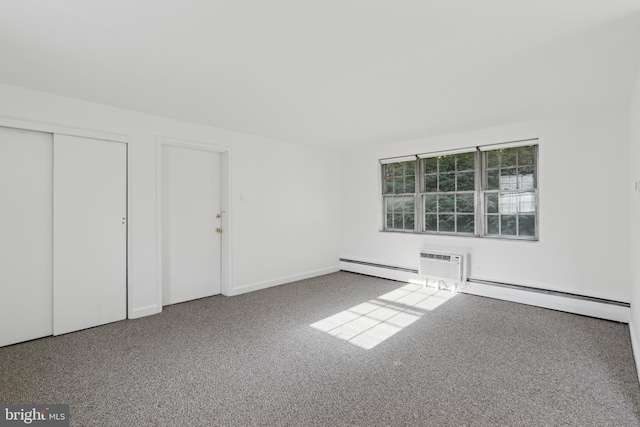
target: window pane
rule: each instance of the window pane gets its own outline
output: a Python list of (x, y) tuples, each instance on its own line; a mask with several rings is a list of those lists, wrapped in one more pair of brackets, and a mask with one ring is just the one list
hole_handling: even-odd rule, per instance
[(404, 197), (404, 212), (407, 213), (414, 213), (414, 197)]
[(414, 193), (415, 191), (415, 175), (409, 175), (411, 176), (407, 176), (405, 180), (405, 184), (403, 193)]
[(384, 198), (385, 202), (385, 212), (393, 212), (393, 206), (394, 206), (392, 197), (386, 197)]
[(535, 215), (520, 215), (518, 219), (518, 234), (521, 236), (531, 236), (531, 237), (535, 236)]
[(502, 149), (500, 154), (501, 162), (501, 167), (511, 167), (517, 165), (517, 154), (518, 148), (508, 148), (506, 149)]
[(393, 228), (398, 230), (402, 230), (403, 228), (403, 217), (402, 213), (394, 213), (394, 217), (393, 215), (394, 221)]
[(437, 157), (430, 157), (432, 158), (427, 158), (423, 159), (424, 163), (425, 171), (425, 173), (429, 174), (430, 173), (437, 173)]
[(451, 214), (452, 215), (439, 215), (438, 218), (439, 231), (442, 232), (454, 232), (455, 230), (455, 215)]
[(396, 212), (402, 213), (403, 211), (403, 201), (402, 197), (394, 197), (393, 200), (393, 211)]
[(501, 169), (500, 174), (500, 190), (513, 190), (517, 189), (517, 185), (518, 179), (517, 172), (516, 168), (510, 168), (506, 169)]
[(386, 215), (385, 216), (385, 229), (390, 230), (414, 230), (414, 207), (415, 201), (413, 196), (398, 197), (385, 197), (384, 199)]
[(457, 233), (474, 233), (474, 222), (475, 220), (474, 215), (457, 215)]
[(400, 176), (395, 176), (392, 181), (392, 185), (393, 185), (391, 193), (394, 194), (401, 194), (404, 186), (404, 179)]
[(503, 215), (500, 217), (501, 221), (501, 235), (516, 235), (516, 215)]
[(472, 171), (470, 172), (463, 172), (457, 174), (457, 191), (474, 191), (475, 187), (474, 172)]
[(499, 213), (498, 206), (499, 194), (497, 193), (488, 193), (490, 194), (486, 194), (485, 203), (485, 208), (487, 213)]
[(534, 146), (530, 146), (526, 147), (522, 147), (518, 148), (518, 161), (519, 165), (533, 165), (534, 163)]
[(518, 189), (531, 189), (535, 188), (534, 181), (534, 168), (530, 166), (526, 167), (520, 167), (518, 170)]
[(407, 230), (413, 231), (414, 229), (414, 214), (412, 213), (405, 213), (404, 218), (404, 229)]
[(406, 176), (410, 176), (415, 175), (415, 161), (409, 161), (401, 163), (403, 166), (403, 174)]
[(486, 171), (487, 179), (487, 190), (496, 190), (500, 189), (500, 181), (499, 174), (501, 172), (497, 169), (491, 169), (493, 170), (488, 170)]
[(515, 214), (517, 211), (517, 199), (518, 201), (517, 193), (500, 193), (499, 212), (502, 214)]
[(440, 173), (445, 172), (455, 172), (455, 155), (446, 155), (444, 156), (440, 156), (438, 157), (439, 161), (439, 171)]
[(383, 165), (384, 169), (384, 174), (386, 178), (392, 178), (394, 174), (395, 166), (395, 164), (391, 163), (392, 164), (387, 164)]
[(453, 195), (439, 195), (438, 198), (438, 212), (443, 213), (453, 213), (454, 211), (454, 206), (455, 196)]
[(499, 216), (497, 215), (490, 215), (488, 216), (487, 217), (487, 232), (485, 232), (489, 235), (498, 235), (499, 233)]
[(426, 175), (425, 178), (425, 187), (424, 192), (437, 192), (438, 190), (438, 175)]
[(458, 194), (456, 198), (456, 212), (461, 213), (473, 213), (475, 210), (474, 194)]
[(459, 154), (455, 157), (457, 157), (457, 171), (463, 171), (468, 170), (473, 171), (475, 166), (475, 153), (471, 152), (469, 153)]
[(386, 179), (385, 182), (384, 194), (389, 194), (393, 193), (393, 181), (390, 179)]
[(435, 195), (425, 195), (423, 196), (424, 204), (424, 209), (425, 213), (433, 212), (437, 212), (437, 196)]
[(394, 163), (383, 165), (383, 172), (385, 184), (384, 183), (383, 194), (398, 194), (411, 193), (415, 192), (415, 161), (407, 161), (409, 162)]
[(429, 214), (425, 215), (425, 231), (437, 231), (437, 215), (433, 214)]
[(439, 177), (439, 191), (444, 192), (456, 191), (455, 190), (455, 173), (448, 173), (444, 174), (440, 174)]
[(491, 150), (493, 151), (489, 151), (486, 153), (487, 163), (487, 168), (497, 168), (501, 165), (500, 164), (499, 150)]
[(535, 213), (535, 193), (522, 193), (518, 195), (518, 213)]

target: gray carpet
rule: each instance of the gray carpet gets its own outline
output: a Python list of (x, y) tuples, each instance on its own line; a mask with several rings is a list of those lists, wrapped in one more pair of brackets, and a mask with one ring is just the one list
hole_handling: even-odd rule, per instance
[(432, 309), (402, 309), (416, 315), (413, 322), (368, 350), (309, 326), (365, 302), (386, 304), (379, 297), (404, 285), (396, 282), (342, 272), (229, 298), (218, 296), (167, 307), (160, 315), (119, 322), (58, 337), (45, 338), (0, 349), (0, 403), (69, 403), (73, 426), (355, 426), (624, 426), (639, 425), (640, 394), (627, 325), (506, 302), (461, 294)]

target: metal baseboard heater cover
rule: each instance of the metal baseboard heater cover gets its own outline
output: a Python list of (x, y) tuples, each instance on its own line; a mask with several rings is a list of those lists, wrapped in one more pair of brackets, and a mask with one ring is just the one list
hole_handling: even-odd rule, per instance
[(462, 253), (457, 253), (429, 250), (422, 250), (420, 253), (419, 274), (428, 278), (436, 280), (453, 282), (457, 284), (463, 283), (467, 279), (466, 274), (466, 254)]
[[(467, 277), (466, 281), (470, 283), (474, 283), (501, 288), (505, 288), (527, 292), (549, 295), (549, 296), (569, 298), (594, 302), (604, 304), (614, 305), (629, 308), (631, 303), (619, 301), (565, 292), (515, 284), (488, 280), (484, 279), (478, 279), (471, 277)], [(418, 270), (382, 264), (344, 258), (338, 260), (345, 263), (360, 265), (387, 270), (397, 270), (408, 273), (419, 274)], [(384, 277), (382, 276), (374, 276), (377, 277)]]
[[(630, 304), (631, 303), (546, 289), (469, 277), (466, 273), (462, 273), (466, 280), (453, 287), (465, 293), (516, 302), (561, 311), (619, 322), (628, 323)], [(406, 280), (392, 277), (395, 273), (408, 274), (417, 279), (424, 276), (418, 276), (419, 271), (411, 268), (394, 266), (344, 258), (339, 258), (344, 265), (344, 271), (354, 272), (348, 264), (365, 268), (355, 273), (385, 278), (402, 282)], [(488, 293), (482, 289), (478, 290), (474, 287), (457, 287), (464, 283), (471, 284), (477, 284), (493, 290)], [(511, 296), (506, 296), (500, 289), (518, 292), (519, 296), (515, 299)], [(542, 302), (541, 296), (551, 298)], [(436, 255), (442, 252), (426, 251)], [(464, 259), (468, 266), (468, 258)], [(463, 268), (467, 267), (463, 263)], [(571, 300), (575, 302), (567, 302)]]
[(339, 258), (339, 261), (347, 263), (361, 265), (371, 267), (380, 268), (389, 270), (393, 270), (417, 274), (419, 270), (409, 268), (389, 265), (370, 262), (350, 259), (344, 258)]

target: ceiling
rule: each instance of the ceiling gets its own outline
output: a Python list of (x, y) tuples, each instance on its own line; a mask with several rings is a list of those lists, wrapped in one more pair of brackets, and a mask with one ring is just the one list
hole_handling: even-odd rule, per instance
[(584, 111), (620, 106), (628, 102), (640, 60), (640, 0), (265, 0), (29, 0), (3, 0), (0, 4), (0, 82), (152, 114), (292, 142), (345, 149), (366, 144), (386, 143), (466, 130), (573, 111)]

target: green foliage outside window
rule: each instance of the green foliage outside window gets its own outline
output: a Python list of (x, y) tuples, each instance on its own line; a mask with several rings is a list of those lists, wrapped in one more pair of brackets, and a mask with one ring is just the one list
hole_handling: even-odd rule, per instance
[(396, 231), (517, 238), (530, 240), (537, 238), (537, 144), (493, 150), (436, 155), (415, 160), (390, 163), (382, 165), (383, 186), (384, 230)]

